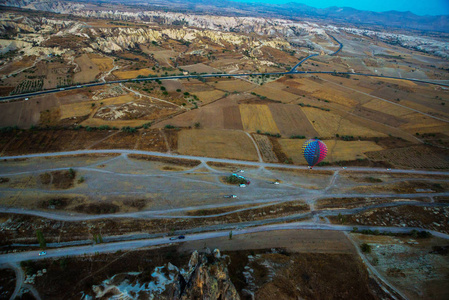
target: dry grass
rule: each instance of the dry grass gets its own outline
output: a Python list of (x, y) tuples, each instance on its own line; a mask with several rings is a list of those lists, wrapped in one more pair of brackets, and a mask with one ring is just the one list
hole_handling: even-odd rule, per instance
[(279, 129), (273, 119), (272, 113), (267, 105), (253, 105), (243, 104), (239, 106), (242, 119), (243, 126), (245, 130), (251, 132), (255, 132), (259, 130), (263, 132), (276, 133), (280, 133)]
[(342, 135), (351, 135), (355, 137), (361, 136), (362, 137), (375, 137), (384, 136), (384, 134), (378, 132), (362, 126), (354, 124), (346, 119), (331, 112), (326, 112), (318, 109), (312, 108), (303, 108), (304, 112), (313, 125), (315, 129), (318, 133), (320, 137), (333, 137), (337, 134)]
[(143, 69), (136, 70), (120, 71), (116, 71), (111, 74), (115, 75), (117, 78), (122, 79), (131, 79), (135, 78), (140, 75), (144, 76), (153, 75), (155, 74), (154, 71), (153, 71), (149, 69), (145, 68)]
[(257, 167), (249, 165), (235, 164), (224, 163), (218, 162), (213, 162), (209, 161), (208, 163), (207, 161), (207, 165), (217, 170), (229, 172), (235, 172), (235, 170), (243, 169), (244, 170), (253, 169), (257, 169)]
[(226, 130), (219, 130), (206, 129), (202, 130), (183, 130), (179, 132), (178, 143), (178, 152), (182, 154), (198, 156), (215, 157), (234, 159), (247, 160), (254, 161), (258, 159), (257, 153), (253, 143), (245, 133), (240, 131)]
[(133, 154), (129, 154), (128, 157), (133, 159), (160, 162), (167, 164), (179, 166), (189, 167), (193, 167), (198, 166), (201, 162), (197, 160), (183, 159), (174, 158), (166, 157), (162, 157), (147, 155)]

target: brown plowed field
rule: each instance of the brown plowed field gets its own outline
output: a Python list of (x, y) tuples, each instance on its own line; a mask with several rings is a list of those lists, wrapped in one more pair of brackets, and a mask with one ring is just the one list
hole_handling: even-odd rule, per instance
[(406, 121), (405, 120), (395, 116), (379, 111), (374, 110), (363, 106), (357, 106), (353, 111), (356, 115), (384, 124), (394, 127), (397, 127), (401, 125), (406, 123)]
[(83, 149), (87, 148), (92, 144), (106, 137), (112, 133), (108, 131), (95, 131), (89, 132), (82, 130), (77, 131), (73, 130), (43, 130), (41, 131), (22, 131), (18, 132), (2, 133), (0, 140), (0, 145), (8, 146), (3, 151), (3, 155), (12, 155), (63, 151), (67, 151)]
[(230, 106), (228, 107), (223, 107), (223, 112), (224, 128), (226, 129), (230, 129), (243, 130), (243, 126), (242, 124), (240, 110), (238, 106)]
[(395, 166), (401, 168), (425, 168), (448, 169), (449, 167), (448, 150), (439, 149), (423, 145), (417, 145), (415, 146), (393, 149), (381, 150), (383, 151), (366, 152), (365, 154), (369, 159), (382, 161), (386, 161)]
[[(185, 112), (170, 119), (157, 123), (155, 126), (162, 129), (167, 124), (179, 127), (185, 127), (194, 126), (195, 123), (200, 123), (200, 128), (204, 129), (208, 128), (213, 129), (237, 129), (241, 130), (243, 128), (240, 113), (237, 104), (238, 101), (249, 96), (238, 94), (232, 94), (227, 97), (216, 101), (207, 105), (201, 106), (197, 109), (190, 110)], [(235, 107), (237, 108), (230, 108)]]
[(317, 131), (314, 128), (300, 107), (295, 105), (275, 104), (271, 104), (269, 107), (275, 121), (282, 135), (289, 137), (293, 135), (303, 135), (307, 137), (314, 137), (318, 135)]

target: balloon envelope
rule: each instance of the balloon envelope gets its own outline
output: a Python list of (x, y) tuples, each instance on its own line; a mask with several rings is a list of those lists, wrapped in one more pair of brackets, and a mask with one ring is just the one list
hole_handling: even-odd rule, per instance
[(328, 150), (326, 145), (321, 141), (316, 139), (311, 139), (307, 141), (306, 141), (302, 147), (303, 153), (304, 156), (309, 165), (313, 167), (314, 166), (320, 162), (326, 157), (327, 153)]

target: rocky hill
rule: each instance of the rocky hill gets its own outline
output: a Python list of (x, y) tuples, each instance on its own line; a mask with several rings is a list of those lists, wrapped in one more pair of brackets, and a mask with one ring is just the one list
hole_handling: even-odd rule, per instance
[(230, 262), (229, 256), (221, 256), (220, 251), (216, 248), (212, 254), (200, 254), (196, 251), (193, 252), (189, 262), (185, 269), (179, 268), (169, 263), (166, 266), (156, 267), (149, 278), (139, 279), (140, 272), (122, 274), (118, 274), (104, 281), (99, 285), (92, 286), (92, 291), (83, 292), (83, 299), (92, 299), (92, 297), (103, 299), (147, 299), (198, 300), (202, 299), (213, 300), (236, 300), (240, 299), (236, 289), (230, 279), (227, 266)]
[[(281, 50), (289, 50), (294, 45), (307, 48), (319, 52), (332, 52), (319, 41), (326, 41), (329, 47), (333, 47), (333, 41), (327, 33), (336, 34), (343, 32), (355, 35), (373, 37), (390, 44), (420, 51), (443, 57), (449, 57), (446, 40), (442, 37), (438, 38), (362, 28), (349, 25), (354, 22), (340, 26), (311, 22), (302, 6), (294, 10), (295, 18), (263, 17), (258, 14), (253, 14), (259, 17), (239, 16), (225, 16), (221, 14), (176, 12), (177, 7), (166, 12), (160, 8), (154, 9), (150, 6), (139, 7), (135, 6), (118, 6), (113, 3), (108, 5), (98, 5), (81, 2), (30, 0), (0, 0), (0, 5), (67, 14), (82, 17), (120, 21), (130, 21), (145, 25), (138, 28), (125, 26), (119, 27), (90, 28), (81, 22), (54, 21), (52, 25), (47, 17), (40, 20), (1, 17), (0, 22), (0, 34), (10, 39), (14, 39), (11, 33), (27, 32), (44, 33), (40, 26), (46, 26), (45, 33), (55, 32), (60, 36), (72, 34), (85, 38), (87, 47), (107, 53), (136, 47), (137, 44), (159, 41), (165, 37), (180, 41), (198, 41), (205, 38), (219, 45), (224, 43), (243, 46), (246, 50), (262, 46), (267, 46)], [(444, 27), (445, 21), (442, 15), (438, 24)], [(397, 13), (393, 19), (403, 18), (401, 14)], [(298, 12), (304, 12), (304, 18), (299, 18)], [(53, 30), (48, 29), (49, 24), (53, 26)], [(341, 13), (349, 10), (342, 8)]]

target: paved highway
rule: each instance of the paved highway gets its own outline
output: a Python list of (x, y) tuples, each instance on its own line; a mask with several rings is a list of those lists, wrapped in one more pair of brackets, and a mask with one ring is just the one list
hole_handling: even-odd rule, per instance
[[(36, 260), (48, 258), (54, 258), (68, 256), (77, 256), (87, 254), (104, 253), (113, 252), (140, 248), (175, 243), (167, 237), (162, 238), (138, 240), (134, 241), (127, 241), (103, 244), (99, 244), (87, 246), (81, 246), (53, 249), (46, 250), (47, 255), (43, 256), (38, 255), (39, 251), (34, 251), (15, 253), (0, 255), (0, 264), (7, 264), (16, 263), (27, 260)], [(237, 235), (280, 230), (325, 230), (344, 231), (348, 232), (353, 230), (353, 226), (325, 224), (319, 224), (304, 222), (297, 222), (293, 223), (268, 225), (249, 228), (238, 230), (233, 230), (233, 235)], [(220, 237), (225, 237), (229, 235), (229, 230), (223, 231), (210, 232), (187, 235), (183, 241), (191, 241), (208, 239)], [(359, 230), (378, 230), (381, 232), (389, 231), (395, 233), (407, 233), (414, 229), (423, 230), (419, 228), (409, 227), (388, 227), (366, 226), (357, 226)], [(432, 235), (445, 239), (449, 239), (449, 235), (442, 233), (428, 230)]]

